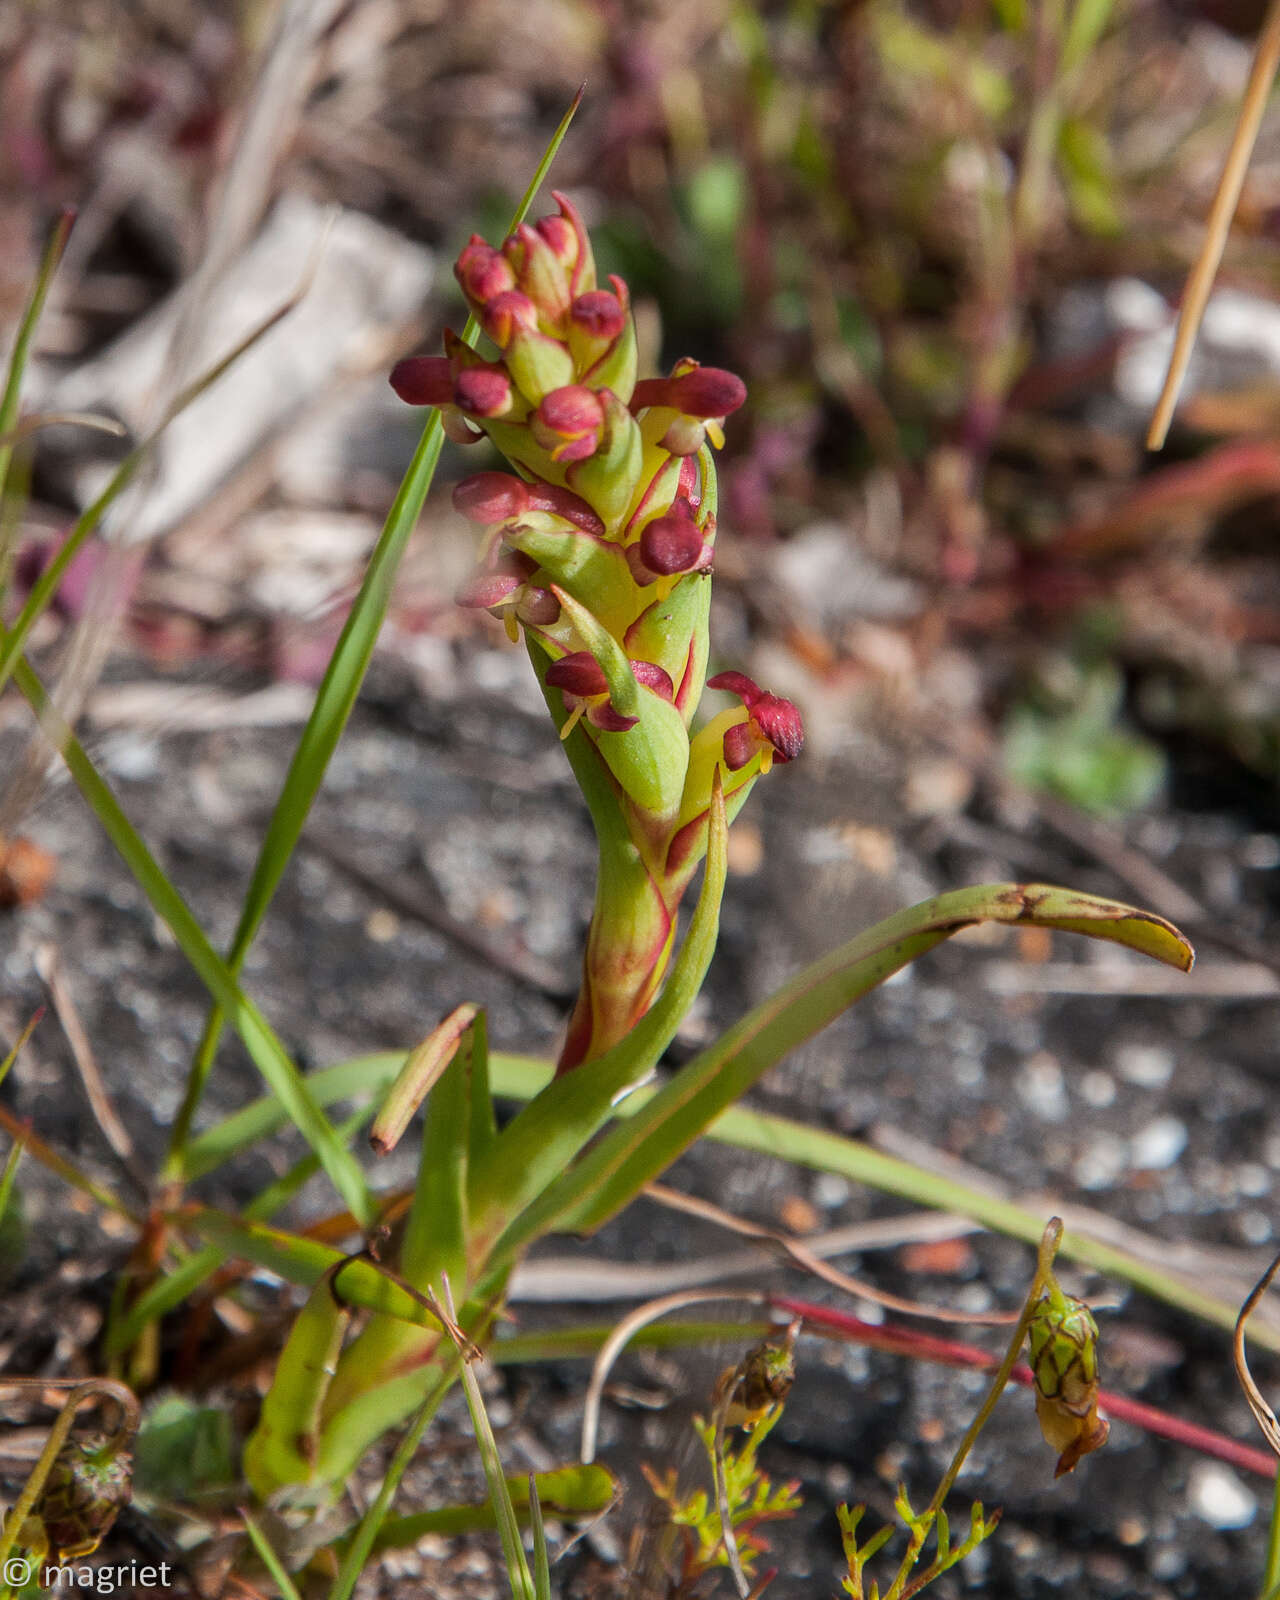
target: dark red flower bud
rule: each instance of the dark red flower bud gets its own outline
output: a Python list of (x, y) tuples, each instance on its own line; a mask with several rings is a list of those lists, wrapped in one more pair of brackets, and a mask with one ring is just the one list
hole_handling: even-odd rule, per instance
[(550, 627), (558, 621), (561, 613), (561, 603), (549, 589), (530, 585), (526, 587), (517, 605), (517, 612), (521, 620), (537, 627)]
[(622, 332), (626, 319), (626, 313), (617, 296), (605, 290), (594, 290), (580, 296), (572, 303), (569, 314), (572, 323), (589, 338), (604, 342), (611, 341)]
[(559, 688), (576, 697), (584, 699), (600, 695), (607, 695), (608, 687), (603, 671), (593, 656), (587, 650), (570, 653), (549, 665), (546, 674), (546, 683)]
[(674, 687), (671, 677), (660, 665), (640, 659), (634, 659), (630, 662), (635, 677), (638, 683), (656, 693), (669, 703), (674, 703)]
[(721, 418), (738, 409), (746, 399), (746, 386), (739, 377), (725, 370), (695, 365), (665, 378), (646, 379), (637, 383), (630, 403), (633, 414), (652, 406), (668, 407), (688, 416), (700, 418)]
[(584, 532), (599, 536), (605, 533), (604, 523), (595, 510), (571, 490), (558, 486), (544, 484), (539, 482), (529, 486), (530, 499), (529, 508), (536, 511), (546, 512), (563, 518)]
[(653, 519), (642, 531), (639, 542), (639, 551), (645, 567), (659, 577), (692, 571), (702, 562), (704, 555), (704, 539), (685, 502), (677, 500), (668, 515)]
[(560, 210), (560, 219), (544, 219), (544, 221), (567, 224), (568, 234), (558, 225), (548, 238), (548, 242), (569, 271), (571, 292), (575, 294), (593, 286), (594, 274), (594, 263), (587, 231), (581, 215), (566, 195), (559, 191), (552, 191), (552, 197)]
[(576, 264), (579, 254), (579, 239), (572, 224), (564, 214), (557, 216), (549, 215), (540, 219), (535, 226), (536, 231), (548, 245), (556, 257), (566, 268), (571, 269)]
[(761, 692), (756, 684), (746, 675), (736, 671), (725, 671), (707, 680), (707, 687), (726, 691), (737, 695), (749, 708), (752, 702)]
[(513, 290), (515, 286), (515, 276), (507, 259), (478, 235), (474, 235), (461, 253), (454, 267), (455, 275), (469, 301), (475, 306), (483, 306), (498, 295)]
[(514, 290), (497, 295), (483, 306), (480, 318), (485, 331), (501, 349), (505, 349), (518, 329), (536, 330), (538, 322), (537, 309), (530, 297)]
[(476, 417), (500, 417), (511, 409), (512, 387), (510, 379), (504, 371), (487, 367), (470, 367), (459, 371), (454, 386), (454, 402), (465, 412)]
[(487, 525), (504, 522), (526, 511), (530, 504), (530, 489), (517, 478), (503, 472), (491, 471), (477, 474), (458, 483), (453, 490), (454, 508), (471, 520)]
[(453, 403), (453, 380), (449, 359), (442, 356), (427, 356), (404, 359), (395, 365), (390, 373), (390, 384), (400, 399), (412, 405), (444, 406)]
[(604, 410), (597, 393), (582, 385), (565, 385), (545, 396), (530, 420), (531, 431), (539, 444), (548, 451), (554, 461), (568, 464), (586, 459), (596, 452), (604, 426)]
[(504, 569), (491, 572), (478, 572), (463, 585), (456, 597), (458, 604), (465, 607), (488, 609), (501, 605), (523, 586), (524, 578), (511, 570)]

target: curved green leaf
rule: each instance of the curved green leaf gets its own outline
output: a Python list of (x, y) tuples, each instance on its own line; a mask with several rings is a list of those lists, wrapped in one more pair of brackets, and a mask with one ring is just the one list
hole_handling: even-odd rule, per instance
[(709, 1124), (795, 1046), (812, 1036), (855, 1000), (932, 947), (966, 927), (983, 922), (1051, 927), (1116, 941), (1186, 971), (1194, 960), (1190, 945), (1172, 924), (1157, 916), (1111, 900), (1051, 886), (998, 884), (973, 887), (931, 898), (876, 925), (806, 969), (685, 1066), (640, 1111), (613, 1130), (545, 1195), (539, 1212), (548, 1225), (592, 1230), (616, 1212), (693, 1142)]

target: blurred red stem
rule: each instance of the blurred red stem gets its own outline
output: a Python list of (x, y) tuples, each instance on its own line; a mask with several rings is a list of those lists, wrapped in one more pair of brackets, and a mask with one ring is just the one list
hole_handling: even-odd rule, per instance
[[(938, 1337), (893, 1323), (871, 1324), (847, 1313), (788, 1296), (769, 1296), (769, 1304), (793, 1317), (803, 1317), (807, 1331), (823, 1331), (838, 1337), (892, 1353), (952, 1366), (994, 1370), (1002, 1359), (968, 1343)], [(1104, 1389), (1099, 1394), (1099, 1410), (1111, 1419), (1128, 1422), (1152, 1434), (1186, 1446), (1268, 1479), (1276, 1478), (1277, 1462), (1270, 1454), (1238, 1442), (1216, 1431), (1175, 1417), (1165, 1411)], [(1012, 1381), (1024, 1387), (1034, 1387), (1031, 1369), (1021, 1364), (1013, 1369)]]

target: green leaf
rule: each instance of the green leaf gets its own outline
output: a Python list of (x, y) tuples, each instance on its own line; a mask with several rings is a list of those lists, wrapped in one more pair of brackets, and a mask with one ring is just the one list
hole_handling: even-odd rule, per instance
[(873, 927), (806, 969), (678, 1072), (638, 1113), (610, 1132), (543, 1197), (538, 1215), (578, 1230), (591, 1230), (618, 1211), (692, 1143), (706, 1127), (792, 1049), (825, 1026), (846, 1007), (909, 962), (968, 925), (989, 921), (1064, 929), (1118, 942), (1187, 971), (1194, 957), (1185, 939), (1164, 919), (1116, 902), (1047, 885), (984, 885), (934, 897)]
[(241, 1516), (244, 1526), (257, 1553), (280, 1592), (282, 1600), (301, 1600), (300, 1594), (283, 1563), (265, 1535), (248, 1512), (241, 1509)]
[(135, 1441), (135, 1494), (152, 1500), (189, 1502), (201, 1495), (223, 1491), (235, 1481), (230, 1417), (225, 1409), (200, 1405), (182, 1395), (170, 1393), (149, 1406)]
[[(343, 1541), (346, 1547), (341, 1566), (330, 1591), (329, 1600), (348, 1600), (365, 1568), (404, 1473), (415, 1455), (422, 1436), (454, 1380), (455, 1371), (450, 1367), (440, 1372), (398, 1444), (375, 1497), (368, 1507), (353, 1534)], [(455, 1353), (454, 1368), (459, 1359)]]
[[(103, 1342), (108, 1358), (119, 1356), (133, 1344), (146, 1326), (184, 1302), (224, 1264), (225, 1256), (217, 1247), (209, 1246), (188, 1257), (174, 1269), (148, 1286), (120, 1317), (109, 1320)], [(244, 1208), (240, 1216), (245, 1222), (266, 1221), (286, 1205), (319, 1169), (318, 1158), (312, 1153), (294, 1164), (282, 1177), (265, 1186)], [(353, 1136), (372, 1114), (372, 1106), (364, 1106), (339, 1126), (339, 1137), (345, 1141)], [(281, 1120), (288, 1120), (280, 1107)]]
[(312, 1482), (318, 1450), (322, 1408), (351, 1315), (346, 1303), (335, 1298), (334, 1278), (341, 1269), (341, 1261), (324, 1273), (296, 1319), (277, 1364), (256, 1428), (245, 1445), (243, 1464), (246, 1479), (260, 1502), (282, 1488), (296, 1490)]
[(0, 480), (0, 496), (5, 490), (12, 453), (12, 435), (18, 416), (22, 383), (34, 338), (49, 290), (65, 249), (74, 221), (74, 211), (64, 208), (50, 233), (35, 280), (19, 321), (13, 349), (8, 364), (3, 395), (0, 399), (0, 441)]
[[(608, 1470), (596, 1464), (580, 1464), (536, 1473), (535, 1478), (539, 1503), (545, 1512), (556, 1517), (581, 1518), (600, 1514), (612, 1504), (619, 1492), (618, 1482)], [(423, 1537), (432, 1533), (450, 1536), (493, 1528), (496, 1524), (491, 1501), (476, 1504), (453, 1506), (388, 1518), (374, 1540), (371, 1553), (414, 1546)], [(505, 1481), (519, 1521), (523, 1524), (530, 1522), (529, 1476), (511, 1476)]]
[[(520, 1533), (520, 1527), (478, 1381), (465, 1352), (461, 1350), (462, 1358), (461, 1374), (464, 1391), (489, 1490), (490, 1503), (494, 1511), (513, 1600), (537, 1600), (534, 1580), (529, 1568)], [(446, 1278), (443, 1285), (446, 1307), (453, 1316)]]
[(607, 629), (587, 607), (558, 585), (553, 584), (552, 589), (583, 645), (596, 661), (607, 682), (611, 706), (622, 716), (637, 716), (639, 709), (640, 689), (624, 651)]
[(196, 1232), (217, 1246), (226, 1257), (246, 1259), (297, 1285), (314, 1288), (327, 1273), (346, 1262), (340, 1281), (341, 1299), (344, 1304), (382, 1313), (417, 1326), (435, 1329), (440, 1325), (432, 1313), (367, 1260), (349, 1258), (330, 1246), (261, 1224), (248, 1224), (211, 1208), (202, 1208), (182, 1220)]

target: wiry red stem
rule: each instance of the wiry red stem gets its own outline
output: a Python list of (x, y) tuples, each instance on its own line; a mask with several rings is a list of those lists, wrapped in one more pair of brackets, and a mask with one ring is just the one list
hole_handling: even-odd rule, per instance
[[(847, 1313), (789, 1296), (769, 1296), (769, 1303), (791, 1316), (803, 1317), (807, 1331), (821, 1332), (892, 1353), (954, 1366), (994, 1370), (1002, 1358), (965, 1342), (937, 1337), (895, 1323), (872, 1324)], [(1099, 1392), (1099, 1410), (1112, 1419), (1131, 1423), (1147, 1432), (1174, 1441), (1270, 1480), (1277, 1476), (1277, 1461), (1269, 1453), (1247, 1446), (1213, 1429), (1171, 1415), (1161, 1409), (1104, 1389)], [(1021, 1364), (1013, 1369), (1011, 1380), (1026, 1388), (1035, 1386), (1030, 1368)]]

